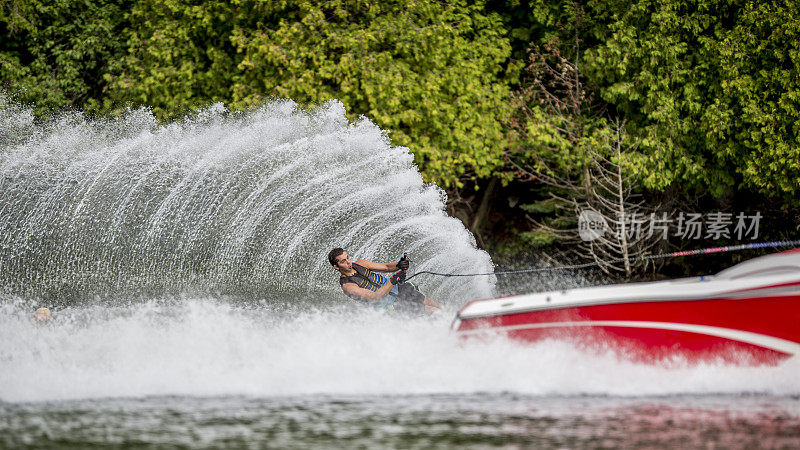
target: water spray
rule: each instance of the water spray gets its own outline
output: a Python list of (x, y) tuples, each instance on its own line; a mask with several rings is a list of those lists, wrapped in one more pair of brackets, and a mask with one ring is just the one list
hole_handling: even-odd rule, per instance
[[(488, 271), (493, 268), (489, 254), (475, 247), (474, 238), (458, 219), (446, 215), (441, 190), (424, 182), (407, 148), (392, 146), (384, 131), (367, 120), (349, 121), (343, 104), (331, 101), (308, 113), (289, 101), (275, 101), (242, 115), (228, 114), (221, 106), (211, 107), (195, 119), (160, 127), (146, 109), (129, 112), (113, 122), (96, 121), (77, 115), (68, 121), (39, 123), (27, 120), (25, 108), (5, 105), (0, 94), (0, 131), (28, 124), (18, 132), (24, 138), (3, 146), (0, 169), (0, 285), (5, 292), (46, 302), (50, 308), (93, 299), (138, 299), (178, 295), (190, 292), (221, 293), (235, 298), (265, 300), (274, 304), (317, 305), (315, 299), (340, 295), (325, 256), (332, 246), (341, 246), (369, 260), (411, 249), (430, 271)], [(477, 278), (468, 281), (449, 279), (424, 287), (431, 296), (452, 300), (491, 295), (494, 285), (491, 279)], [(334, 180), (339, 189), (332, 195), (329, 187)]]

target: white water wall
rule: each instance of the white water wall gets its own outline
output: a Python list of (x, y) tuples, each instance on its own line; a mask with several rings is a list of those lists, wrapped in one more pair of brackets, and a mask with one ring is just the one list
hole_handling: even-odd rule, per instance
[[(476, 247), (474, 238), (458, 220), (445, 215), (445, 194), (435, 186), (424, 184), (407, 148), (391, 146), (386, 133), (366, 119), (348, 122), (342, 103), (330, 102), (309, 113), (299, 111), (292, 101), (276, 101), (247, 114), (234, 114), (217, 105), (182, 123), (160, 126), (147, 110), (132, 111), (117, 120), (91, 120), (75, 113), (44, 124), (35, 124), (28, 110), (0, 97), (0, 286), (7, 294), (54, 299), (68, 303), (71, 298), (136, 294), (146, 296), (163, 292), (201, 291), (222, 294), (246, 292), (259, 298), (339, 294), (337, 275), (327, 262), (327, 252), (336, 245), (346, 248), (353, 257), (394, 262), (406, 251), (412, 260), (411, 272), (426, 270), (459, 273), (492, 271), (490, 256)], [(421, 276), (415, 279), (426, 294), (457, 307), (470, 299), (492, 296), (494, 278), (444, 278)]]

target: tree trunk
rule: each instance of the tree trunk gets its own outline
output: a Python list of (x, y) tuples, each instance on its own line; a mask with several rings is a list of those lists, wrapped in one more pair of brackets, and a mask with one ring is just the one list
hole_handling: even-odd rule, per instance
[(495, 188), (497, 182), (497, 178), (492, 178), (489, 183), (483, 195), (481, 202), (470, 227), (470, 231), (482, 242), (482, 239), (480, 235), (480, 229), (485, 221), (488, 214), (489, 206), (489, 202)]

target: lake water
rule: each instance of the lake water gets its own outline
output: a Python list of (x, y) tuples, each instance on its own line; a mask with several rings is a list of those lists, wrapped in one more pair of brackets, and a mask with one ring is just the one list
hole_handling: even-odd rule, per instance
[(113, 307), (87, 305), (62, 309), (50, 324), (36, 324), (25, 301), (6, 301), (0, 315), (0, 447), (61, 448), (151, 446), (166, 448), (307, 448), (311, 447), (362, 448), (651, 448), (655, 447), (732, 448), (798, 448), (800, 442), (800, 366), (791, 359), (777, 367), (675, 366), (665, 369), (619, 361), (613, 356), (586, 355), (564, 343), (548, 342), (525, 347), (503, 340), (462, 344), (448, 332), (449, 317), (405, 320), (363, 310), (346, 308), (281, 314), (257, 304), (238, 304), (227, 299), (179, 298)]
[[(640, 366), (605, 355), (587, 355), (564, 343), (545, 342), (525, 347), (505, 340), (461, 343), (448, 331), (456, 310), (472, 298), (585, 284), (579, 275), (531, 277), (498, 287), (496, 277), (442, 278), (427, 276), (415, 279), (422, 291), (446, 305), (439, 317), (405, 319), (366, 309), (343, 296), (325, 255), (339, 245), (356, 257), (392, 262), (408, 251), (414, 272), (476, 273), (493, 271), (493, 261), (458, 220), (447, 216), (444, 192), (423, 181), (407, 149), (391, 146), (386, 133), (365, 119), (349, 121), (341, 104), (333, 101), (308, 113), (287, 101), (276, 101), (258, 110), (238, 115), (216, 105), (183, 122), (160, 126), (147, 110), (132, 111), (116, 119), (93, 120), (71, 113), (47, 122), (35, 122), (28, 108), (0, 98), (0, 448), (511, 448), (800, 447), (800, 363), (792, 359), (777, 367), (743, 368), (710, 364), (688, 367), (675, 360), (670, 368)], [(36, 323), (32, 312), (43, 305), (56, 315), (49, 323)]]
[(46, 403), (0, 404), (0, 443), (10, 448), (34, 447), (52, 448), (152, 446), (166, 448), (206, 447), (211, 448), (597, 448), (796, 448), (800, 445), (800, 399), (751, 394), (731, 395), (676, 395), (653, 397), (576, 396), (568, 397), (534, 396), (506, 393), (343, 396), (324, 395), (285, 397), (150, 397), (131, 399), (78, 400)]

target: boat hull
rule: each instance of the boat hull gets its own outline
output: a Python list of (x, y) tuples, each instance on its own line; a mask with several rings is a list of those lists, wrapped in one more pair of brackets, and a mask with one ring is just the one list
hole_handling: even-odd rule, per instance
[[(577, 347), (595, 353), (611, 352), (625, 359), (645, 363), (719, 363), (743, 365), (775, 365), (800, 353), (800, 271), (794, 275), (794, 267), (800, 268), (800, 253), (795, 253), (766, 260), (721, 273), (718, 279), (703, 278), (558, 291), (473, 301), (462, 307), (451, 328), (464, 339), (484, 339), (503, 336), (522, 343), (535, 343), (548, 340), (569, 341)], [(770, 273), (770, 262), (776, 269)]]
[(502, 335), (517, 341), (531, 343), (550, 339), (571, 342), (580, 348), (594, 352), (612, 352), (623, 358), (641, 363), (684, 362), (693, 364), (705, 362), (720, 362), (745, 365), (776, 364), (800, 352), (800, 318), (796, 314), (799, 299), (795, 297), (766, 297), (746, 299), (721, 299), (688, 301), (652, 302), (583, 306), (460, 320), (457, 331), (464, 338), (485, 338)]

